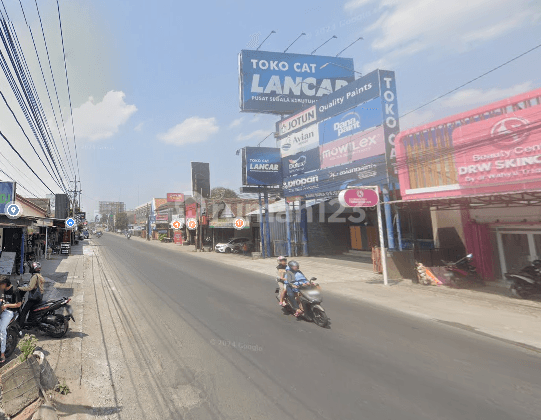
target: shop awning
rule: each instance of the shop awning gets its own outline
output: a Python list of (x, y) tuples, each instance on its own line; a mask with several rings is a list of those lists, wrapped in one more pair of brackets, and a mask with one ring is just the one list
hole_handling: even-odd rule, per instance
[(450, 210), (480, 208), (484, 207), (499, 208), (503, 208), (533, 206), (541, 206), (541, 190), (527, 190), (516, 192), (508, 192), (484, 194), (466, 196), (446, 197), (405, 200), (399, 200), (386, 203), (396, 205), (397, 207), (412, 208), (431, 208), (437, 210)]

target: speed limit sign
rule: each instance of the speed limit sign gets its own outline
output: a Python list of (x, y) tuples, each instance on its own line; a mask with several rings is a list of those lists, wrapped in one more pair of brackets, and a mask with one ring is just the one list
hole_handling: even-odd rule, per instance
[(243, 229), (245, 225), (245, 223), (244, 219), (240, 218), (237, 218), (234, 223), (236, 229)]

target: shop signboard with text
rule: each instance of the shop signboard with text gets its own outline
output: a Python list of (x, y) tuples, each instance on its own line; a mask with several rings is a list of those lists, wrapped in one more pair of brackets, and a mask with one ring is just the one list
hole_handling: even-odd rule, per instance
[(283, 177), (289, 177), (320, 169), (320, 150), (318, 146), (313, 149), (309, 150), (297, 153), (297, 154), (285, 157), (282, 160)]
[(280, 153), (280, 149), (276, 148), (260, 147), (247, 147), (243, 149), (243, 185), (248, 185), (267, 186), (280, 184), (282, 181), (282, 165)]
[(0, 214), (6, 214), (6, 205), (10, 203), (15, 201), (15, 197), (16, 185), (14, 182), (0, 182)]
[(184, 202), (184, 194), (182, 193), (167, 193), (167, 202), (175, 202), (180, 203)]
[(281, 156), (285, 157), (297, 154), (297, 153), (312, 149), (319, 146), (319, 133), (317, 123), (299, 131), (289, 134), (278, 141), (278, 146), (281, 152)]
[(296, 114), (292, 117), (284, 120), (278, 121), (276, 124), (276, 131), (279, 136), (283, 136), (294, 131), (296, 131), (303, 127), (311, 124), (317, 122), (315, 107), (313, 106)]
[(354, 64), (352, 58), (337, 57), (250, 50), (243, 50), (239, 55), (239, 70), (240, 104), (241, 111), (283, 114), (290, 114), (298, 111), (314, 103), (323, 96), (333, 92), (354, 81)]

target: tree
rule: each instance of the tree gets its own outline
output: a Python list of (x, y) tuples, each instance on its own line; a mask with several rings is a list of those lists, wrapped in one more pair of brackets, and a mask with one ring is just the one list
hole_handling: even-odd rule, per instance
[(116, 220), (115, 227), (116, 229), (120, 229), (122, 230), (127, 229), (128, 225), (128, 218), (127, 213), (123, 212), (122, 213), (118, 213), (116, 216)]
[(222, 187), (216, 187), (211, 190), (211, 197), (209, 197), (213, 199), (232, 198), (236, 198), (238, 197), (237, 193), (233, 190), (228, 188)]

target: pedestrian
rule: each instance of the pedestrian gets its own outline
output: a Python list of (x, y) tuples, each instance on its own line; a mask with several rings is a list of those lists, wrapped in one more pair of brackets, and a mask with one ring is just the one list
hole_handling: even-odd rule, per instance
[(6, 276), (0, 276), (0, 291), (2, 291), (4, 295), (4, 301), (2, 302), (0, 318), (0, 365), (6, 362), (5, 356), (7, 335), (7, 328), (14, 315), (15, 312), (17, 312), (21, 305), (21, 299), (20, 294), (17, 288), (11, 284), (11, 282)]
[(248, 255), (248, 244), (245, 242), (242, 247), (243, 255), (246, 256)]

